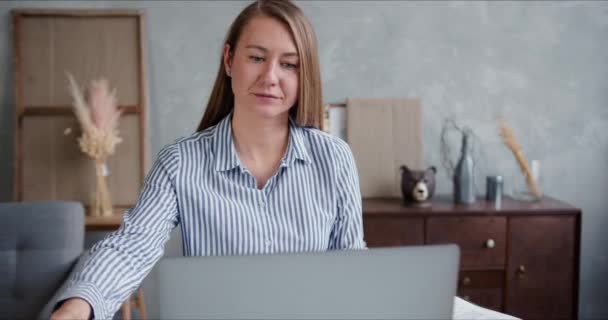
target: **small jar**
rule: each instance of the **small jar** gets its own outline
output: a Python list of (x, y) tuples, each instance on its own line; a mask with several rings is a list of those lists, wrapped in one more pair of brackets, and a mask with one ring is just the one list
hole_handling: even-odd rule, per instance
[(503, 190), (503, 177), (499, 175), (493, 176), (487, 176), (486, 181), (486, 201), (494, 202), (497, 207), (499, 207), (501, 203)]

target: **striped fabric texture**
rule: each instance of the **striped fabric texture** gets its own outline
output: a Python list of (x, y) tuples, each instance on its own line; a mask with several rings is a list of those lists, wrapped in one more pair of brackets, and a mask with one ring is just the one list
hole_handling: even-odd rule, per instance
[(231, 114), (215, 126), (181, 139), (163, 148), (145, 180), (143, 189), (135, 206), (126, 212), (120, 228), (92, 247), (82, 269), (75, 273), (59, 301), (71, 297), (80, 297), (88, 301), (93, 307), (95, 318), (111, 318), (128, 296), (135, 290), (163, 254), (164, 246), (172, 230), (179, 225), (182, 231), (183, 255), (188, 256), (246, 255), (257, 254), (290, 253), (343, 249), (362, 249), (366, 247), (363, 237), (361, 198), (356, 167), (350, 148), (344, 141), (315, 129), (298, 127), (290, 119), (288, 148), (277, 171), (266, 183), (262, 189), (257, 189), (255, 179), (239, 160), (234, 147), (231, 128)]

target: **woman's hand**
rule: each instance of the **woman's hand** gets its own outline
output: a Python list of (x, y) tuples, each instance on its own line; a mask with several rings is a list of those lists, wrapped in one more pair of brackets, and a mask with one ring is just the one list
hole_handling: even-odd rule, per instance
[(53, 320), (88, 320), (91, 314), (92, 309), (88, 302), (80, 298), (70, 298), (63, 303), (56, 311), (52, 313), (50, 319)]

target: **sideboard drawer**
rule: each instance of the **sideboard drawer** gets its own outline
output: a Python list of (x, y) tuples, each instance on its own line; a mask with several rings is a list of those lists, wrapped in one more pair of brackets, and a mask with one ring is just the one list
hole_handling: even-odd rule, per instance
[(408, 218), (384, 216), (378, 217), (367, 217), (363, 220), (365, 240), (368, 247), (386, 247), (412, 245), (420, 245), (424, 244), (424, 224), (422, 218)]
[(502, 288), (504, 283), (505, 274), (503, 270), (485, 270), (481, 271), (462, 271), (459, 273), (459, 277), (458, 288)]
[(432, 217), (427, 219), (427, 229), (426, 244), (455, 243), (459, 245), (461, 252), (461, 258), (460, 265), (462, 269), (504, 268), (506, 252), (506, 217), (470, 217)]
[(503, 270), (485, 270), (483, 271), (462, 271), (459, 273), (458, 290), (458, 296), (466, 300), (487, 308), (498, 311), (502, 310), (503, 306), (503, 295), (505, 274)]
[(502, 288), (467, 288), (465, 289), (459, 289), (457, 295), (461, 298), (465, 300), (483, 307), (496, 311), (501, 311), (503, 308), (503, 293)]

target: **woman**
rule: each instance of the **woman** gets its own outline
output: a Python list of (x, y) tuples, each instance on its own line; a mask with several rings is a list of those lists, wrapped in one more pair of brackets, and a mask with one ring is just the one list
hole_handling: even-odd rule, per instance
[(300, 9), (287, 0), (256, 1), (245, 8), (236, 19), (228, 32), (219, 69), (213, 90), (197, 132), (163, 148), (145, 181), (143, 189), (135, 207), (127, 211), (121, 227), (91, 249), (91, 256), (73, 278), (69, 287), (59, 300), (61, 305), (52, 318), (109, 318), (137, 287), (162, 255), (171, 230), (181, 224), (184, 256), (265, 254), (364, 248), (361, 212), (361, 198), (354, 159), (347, 144), (318, 130), (322, 106), (320, 74), (314, 32)]

